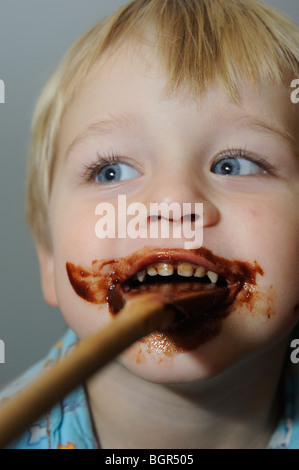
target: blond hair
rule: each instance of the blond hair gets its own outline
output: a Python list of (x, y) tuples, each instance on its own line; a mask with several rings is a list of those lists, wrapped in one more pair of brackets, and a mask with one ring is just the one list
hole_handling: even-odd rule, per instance
[(27, 200), (27, 219), (37, 243), (50, 250), (51, 246), (48, 225), (48, 206), (53, 179), (57, 150), (57, 144), (61, 122), (68, 105), (80, 88), (103, 53), (111, 48), (116, 47), (127, 38), (136, 37), (150, 39), (156, 47), (168, 77), (168, 87), (170, 92), (178, 89), (182, 84), (186, 84), (193, 93), (201, 94), (216, 80), (232, 100), (236, 100), (238, 96), (238, 88), (245, 75), (252, 84), (257, 83), (261, 78), (283, 83), (287, 75), (295, 77), (299, 77), (299, 29), (280, 13), (256, 0), (133, 0), (103, 21), (98, 23), (81, 37), (72, 47), (47, 83), (37, 104), (32, 126), (32, 135), (28, 167)]

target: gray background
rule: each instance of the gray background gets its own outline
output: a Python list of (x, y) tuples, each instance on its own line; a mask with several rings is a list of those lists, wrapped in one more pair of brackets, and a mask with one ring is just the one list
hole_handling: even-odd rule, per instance
[[(37, 260), (31, 236), (27, 229), (24, 217), (24, 205), (26, 162), (30, 123), (35, 101), (42, 85), (64, 53), (79, 36), (99, 19), (124, 4), (126, 0), (0, 0), (0, 79), (4, 80), (6, 88), (6, 104), (0, 104), (0, 147), (1, 151), (0, 164), (0, 198), (1, 232), (0, 257), (1, 264), (0, 277), (0, 297), (1, 301), (0, 322), (0, 338), (5, 342), (5, 363), (0, 365), (0, 386), (4, 384), (44, 356), (50, 347), (63, 333), (66, 327), (58, 310), (48, 307), (44, 302), (41, 293)], [(299, 0), (268, 0), (267, 3), (285, 12), (299, 25)]]

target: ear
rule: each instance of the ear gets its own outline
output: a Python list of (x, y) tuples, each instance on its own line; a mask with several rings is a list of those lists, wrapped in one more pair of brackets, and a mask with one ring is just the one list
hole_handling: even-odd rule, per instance
[(55, 283), (54, 268), (54, 261), (53, 254), (46, 249), (42, 247), (38, 246), (37, 248), (37, 252), (39, 263), (40, 268), (41, 284), (43, 295), (45, 300), (50, 306), (57, 307), (58, 303), (56, 293)]

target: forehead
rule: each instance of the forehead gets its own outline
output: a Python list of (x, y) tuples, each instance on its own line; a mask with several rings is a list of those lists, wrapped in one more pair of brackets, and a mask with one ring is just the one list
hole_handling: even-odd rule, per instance
[(117, 128), (125, 131), (126, 126), (136, 128), (144, 121), (150, 123), (154, 118), (158, 119), (157, 106), (169, 114), (169, 119), (174, 120), (180, 116), (179, 110), (200, 114), (202, 107), (209, 110), (209, 117), (213, 122), (238, 121), (252, 126), (268, 128), (287, 139), (294, 148), (299, 148), (298, 132), (299, 116), (299, 107), (290, 101), (291, 89), (288, 84), (284, 85), (269, 81), (261, 81), (255, 88), (245, 79), (240, 85), (240, 99), (237, 104), (232, 102), (217, 83), (213, 83), (204, 95), (196, 96), (188, 87), (188, 82), (170, 94), (167, 89), (167, 75), (154, 48), (148, 45), (132, 46), (132, 44), (125, 44), (112, 54), (104, 54), (93, 70), (92, 76), (84, 82), (79, 92), (66, 111), (62, 124), (59, 142), (59, 153), (65, 153), (76, 140), (83, 139), (86, 133), (108, 133)]

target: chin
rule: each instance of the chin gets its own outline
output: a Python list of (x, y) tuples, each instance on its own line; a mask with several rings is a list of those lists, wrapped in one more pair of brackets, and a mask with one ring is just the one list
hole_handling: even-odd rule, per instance
[(218, 376), (228, 370), (238, 362), (239, 358), (235, 356), (234, 351), (230, 348), (225, 350), (225, 345), (219, 345), (219, 341), (210, 341), (191, 351), (179, 352), (171, 352), (167, 351), (169, 346), (166, 345), (167, 341), (163, 342), (160, 334), (154, 334), (149, 338), (145, 338), (144, 342), (139, 342), (135, 344), (124, 353), (122, 355), (119, 360), (120, 364), (136, 376), (142, 379), (153, 383), (166, 384), (190, 384), (199, 383)]

